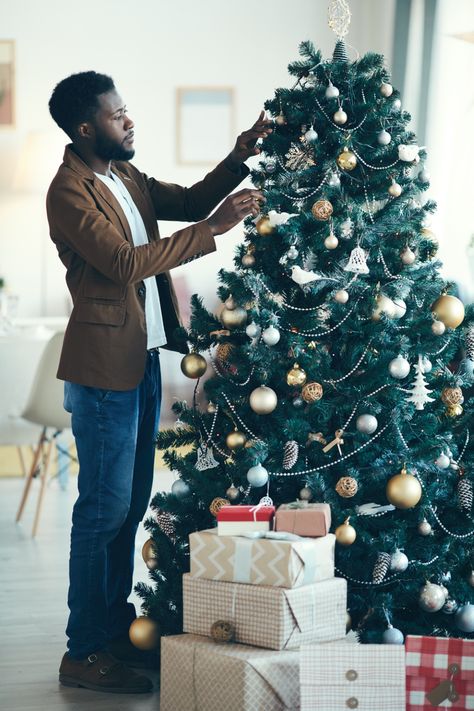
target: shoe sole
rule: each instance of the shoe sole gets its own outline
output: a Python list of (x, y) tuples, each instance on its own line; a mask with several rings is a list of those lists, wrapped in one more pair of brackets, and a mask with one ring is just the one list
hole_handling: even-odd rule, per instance
[(77, 688), (84, 688), (95, 691), (102, 692), (122, 694), (136, 694), (149, 693), (153, 691), (153, 686), (149, 689), (143, 689), (135, 688), (135, 689), (119, 687), (108, 687), (106, 688), (100, 685), (82, 681), (79, 682), (77, 679), (60, 674), (59, 677), (59, 682), (65, 686)]

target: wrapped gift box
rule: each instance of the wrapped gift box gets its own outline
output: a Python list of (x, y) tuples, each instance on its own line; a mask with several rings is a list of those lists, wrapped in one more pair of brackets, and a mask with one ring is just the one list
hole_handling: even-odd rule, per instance
[(474, 640), (421, 636), (406, 636), (406, 673), (407, 711), (432, 710), (437, 707), (448, 708), (452, 711), (464, 711), (474, 708)]
[(300, 675), (301, 711), (347, 711), (347, 709), (357, 709), (367, 711), (405, 711), (405, 650), (403, 646), (391, 645), (366, 645), (338, 643), (325, 645), (314, 645), (302, 647), (300, 651)]
[(217, 644), (208, 638), (185, 634), (177, 636), (163, 637), (161, 644), (161, 678), (160, 711), (169, 711), (291, 711), (299, 711), (299, 653), (295, 651), (276, 652), (237, 644)]
[(265, 532), (271, 530), (276, 507), (256, 505), (255, 506), (245, 505), (228, 505), (222, 507), (219, 511), (217, 516), (218, 526), (218, 535), (238, 535), (242, 533), (257, 532)]
[(301, 536), (314, 537), (324, 536), (328, 534), (331, 524), (331, 514), (330, 505), (323, 503), (310, 504), (306, 502), (295, 502), (291, 504), (285, 504), (278, 507), (275, 517), (275, 527), (276, 531), (287, 531)]
[(256, 539), (234, 536), (218, 536), (215, 528), (194, 533), (189, 536), (190, 548), (190, 572), (193, 577), (216, 580), (291, 588), (316, 582), (334, 577), (334, 562), (335, 540), (334, 534), (315, 539), (303, 539), (291, 541), (262, 538)]
[(235, 627), (235, 641), (276, 650), (297, 648), (304, 644), (336, 640), (346, 636), (347, 583), (343, 578), (335, 578), (293, 589), (216, 581), (193, 577), (186, 573), (183, 577), (183, 628), (185, 632), (208, 636), (212, 625), (219, 620), (230, 621)]

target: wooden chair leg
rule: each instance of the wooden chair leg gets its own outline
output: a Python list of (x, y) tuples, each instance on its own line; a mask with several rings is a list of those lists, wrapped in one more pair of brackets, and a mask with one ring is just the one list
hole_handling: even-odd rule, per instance
[(39, 460), (43, 450), (43, 446), (46, 435), (46, 427), (44, 427), (42, 431), (36, 448), (34, 452), (33, 460), (30, 469), (24, 488), (18, 511), (16, 517), (16, 523), (20, 520), (26, 503), (33, 478), (37, 469)]
[(18, 447), (17, 445), (17, 450), (23, 476), (26, 477), (28, 472), (27, 473), (23, 450), (21, 445), (19, 445)]
[(40, 490), (35, 515), (32, 531), (32, 537), (35, 537), (37, 532), (46, 486), (51, 454), (54, 445), (55, 443), (52, 438), (47, 447), (46, 455), (44, 456), (41, 474)]

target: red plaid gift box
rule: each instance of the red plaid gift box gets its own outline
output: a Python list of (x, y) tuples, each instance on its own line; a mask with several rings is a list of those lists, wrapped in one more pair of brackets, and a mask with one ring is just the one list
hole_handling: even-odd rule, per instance
[(474, 709), (474, 641), (454, 638), (446, 638), (422, 636), (406, 636), (406, 671), (407, 711), (431, 711), (435, 708), (448, 708), (452, 711), (465, 711)]
[(217, 515), (218, 527), (218, 535), (236, 535), (254, 532), (267, 532), (271, 530), (273, 523), (273, 519), (275, 512), (275, 506), (264, 506), (260, 504), (254, 506), (248, 505), (228, 505), (221, 507)]

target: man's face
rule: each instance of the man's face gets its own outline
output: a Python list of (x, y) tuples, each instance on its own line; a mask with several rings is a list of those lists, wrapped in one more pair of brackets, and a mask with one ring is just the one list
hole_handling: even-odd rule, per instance
[(134, 123), (128, 116), (126, 106), (116, 89), (98, 96), (98, 108), (93, 121), (95, 132), (95, 151), (98, 157), (105, 161), (114, 160), (126, 161), (132, 159), (135, 153), (133, 145)]

